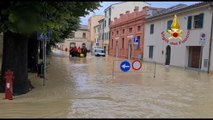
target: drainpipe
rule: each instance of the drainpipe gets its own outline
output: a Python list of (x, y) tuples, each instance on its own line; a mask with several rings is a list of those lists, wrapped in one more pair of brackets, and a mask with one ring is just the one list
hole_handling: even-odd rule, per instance
[(211, 23), (211, 29), (210, 36), (209, 49), (209, 54), (208, 67), (208, 73), (210, 73), (211, 57), (212, 43), (212, 37), (213, 25), (212, 27), (213, 23), (213, 4), (212, 3), (210, 4), (212, 16)]

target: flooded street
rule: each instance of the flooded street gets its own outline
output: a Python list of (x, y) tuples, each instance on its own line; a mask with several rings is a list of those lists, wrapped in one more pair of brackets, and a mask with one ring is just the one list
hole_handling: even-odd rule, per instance
[(143, 73), (139, 74), (129, 73), (115, 74), (113, 79), (112, 77), (113, 57), (96, 57), (89, 55), (85, 58), (69, 58), (68, 53), (57, 50), (53, 50), (53, 54), (49, 59), (50, 63), (48, 66), (46, 86), (42, 86), (42, 81), (43, 79), (36, 77), (36, 74), (28, 74), (35, 88), (30, 92), (26, 94), (14, 97), (14, 100), (10, 101), (4, 99), (4, 94), (0, 93), (0, 114), (1, 118), (15, 117), (38, 118), (100, 118), (146, 118), (187, 117), (191, 118), (206, 117), (213, 117), (213, 76), (206, 73), (200, 73), (196, 71), (188, 70), (183, 68), (169, 67), (169, 68), (162, 65), (156, 65), (156, 76), (154, 79), (152, 73)]

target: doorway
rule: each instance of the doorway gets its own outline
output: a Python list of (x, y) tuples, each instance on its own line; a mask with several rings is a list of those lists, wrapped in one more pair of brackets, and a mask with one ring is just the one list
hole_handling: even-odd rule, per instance
[(170, 65), (171, 53), (171, 47), (168, 45), (166, 48), (166, 58), (165, 65)]
[(188, 61), (189, 59), (188, 63), (188, 67), (196, 68), (200, 68), (201, 58), (201, 46), (190, 46), (189, 49), (189, 57)]

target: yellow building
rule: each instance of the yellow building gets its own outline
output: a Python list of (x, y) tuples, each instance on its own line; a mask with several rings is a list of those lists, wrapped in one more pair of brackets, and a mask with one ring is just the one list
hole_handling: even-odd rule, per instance
[(65, 49), (69, 50), (69, 48), (73, 45), (77, 47), (82, 47), (82, 44), (86, 44), (85, 45), (88, 50), (90, 50), (90, 42), (88, 38), (88, 26), (86, 25), (81, 25), (79, 29), (72, 34), (71, 37), (67, 38), (62, 42), (64, 43), (58, 43), (60, 49), (63, 50), (67, 50)]
[(91, 51), (95, 46), (96, 48), (96, 43), (97, 39), (95, 39), (95, 28), (94, 30), (95, 26), (97, 26), (98, 25), (100, 20), (104, 18), (104, 16), (102, 15), (95, 15), (91, 17), (90, 17), (88, 21), (88, 25), (89, 35), (89, 39), (91, 43)]

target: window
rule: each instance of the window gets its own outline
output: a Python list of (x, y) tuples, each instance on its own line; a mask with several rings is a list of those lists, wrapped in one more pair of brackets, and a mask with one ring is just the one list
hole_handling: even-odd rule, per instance
[(111, 15), (111, 8), (109, 8), (109, 18)]
[(188, 16), (188, 19), (187, 28), (189, 31), (192, 27), (192, 16)]
[(119, 33), (119, 31), (117, 31), (117, 36)]
[(123, 35), (125, 33), (125, 29), (123, 29)]
[(113, 40), (112, 38), (111, 47), (112, 49), (113, 47)]
[(83, 33), (83, 38), (86, 38), (86, 33)]
[(138, 42), (137, 49), (140, 49), (140, 36), (137, 36)]
[(171, 27), (173, 20), (169, 20), (168, 22), (167, 20), (167, 30), (171, 29)]
[(129, 33), (132, 33), (132, 28), (129, 28)]
[(193, 29), (194, 27), (194, 29), (198, 28), (202, 28), (203, 26), (204, 13), (199, 14), (194, 16), (188, 16), (187, 27), (188, 30)]
[(153, 34), (154, 32), (154, 24), (151, 24), (150, 27), (150, 34)]
[(194, 28), (202, 28), (203, 26), (203, 18), (204, 14), (202, 13), (198, 15), (195, 15), (194, 18)]
[(149, 58), (153, 58), (153, 46), (149, 46)]
[(106, 19), (104, 22), (104, 29), (106, 26)]
[(124, 48), (124, 38), (122, 38), (122, 48)]
[(141, 26), (138, 26), (138, 31), (141, 31)]
[(110, 26), (111, 19), (109, 18), (108, 22), (108, 26)]
[(104, 38), (104, 34), (102, 34), (102, 41)]
[(75, 37), (75, 33), (73, 32), (72, 31), (69, 35), (70, 38), (74, 38)]

